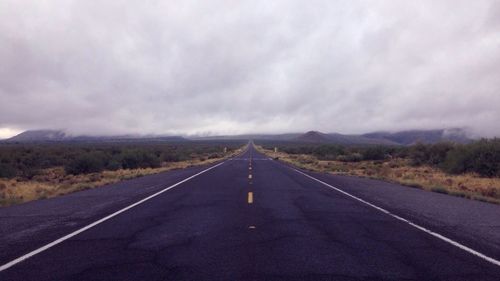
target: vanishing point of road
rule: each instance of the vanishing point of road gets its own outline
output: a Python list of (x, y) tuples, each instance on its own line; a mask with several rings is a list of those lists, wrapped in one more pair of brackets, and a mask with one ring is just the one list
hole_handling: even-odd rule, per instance
[(166, 172), (55, 198), (0, 209), (0, 280), (455, 280), (500, 280), (500, 206), (434, 193), (369, 179), (312, 173), (295, 169), (258, 152), (251, 144), (241, 155), (213, 165)]

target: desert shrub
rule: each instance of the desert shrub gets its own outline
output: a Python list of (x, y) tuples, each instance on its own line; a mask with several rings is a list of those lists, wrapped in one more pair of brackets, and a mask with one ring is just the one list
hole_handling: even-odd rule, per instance
[(161, 162), (159, 158), (155, 153), (147, 152), (142, 152), (142, 158), (141, 160), (140, 167), (144, 168), (148, 167), (152, 168), (156, 168), (161, 166)]
[(82, 154), (66, 164), (64, 168), (65, 168), (66, 173), (75, 175), (93, 173), (102, 171), (104, 168), (104, 155), (95, 152), (95, 153)]
[(159, 158), (153, 153), (146, 151), (136, 149), (138, 150), (128, 150), (122, 154), (122, 162), (121, 160), (122, 167), (126, 169), (145, 168), (149, 167), (154, 168), (159, 167), (161, 163)]
[(176, 153), (168, 152), (164, 152), (163, 154), (162, 152), (161, 159), (165, 162), (177, 162), (181, 161), (180, 158), (180, 156)]
[(441, 167), (445, 172), (453, 174), (457, 174), (464, 173), (467, 171), (471, 170), (472, 165), (471, 164), (471, 160), (472, 156), (469, 150), (464, 146), (459, 146), (453, 150), (449, 151), (445, 160), (441, 165)]
[(444, 142), (442, 143), (437, 143), (429, 146), (428, 149), (428, 155), (427, 164), (435, 166), (439, 165), (444, 162), (447, 156), (448, 152), (454, 149), (455, 149), (455, 145), (451, 143)]
[(121, 169), (122, 167), (121, 161), (115, 157), (114, 156), (106, 165), (106, 170), (115, 171)]
[(190, 160), (203, 154), (210, 153), (218, 151), (222, 151), (223, 147), (219, 149), (214, 147), (194, 147), (191, 149), (182, 149), (179, 147), (175, 147), (174, 149), (163, 151), (160, 156), (160, 160), (161, 159), (166, 162), (177, 162)]
[(121, 154), (121, 164), (124, 169), (135, 169), (139, 167), (141, 160), (141, 155), (136, 151), (127, 151)]
[(318, 159), (323, 160), (335, 160), (340, 155), (344, 155), (345, 153), (345, 148), (341, 146), (337, 145), (322, 145), (313, 149), (312, 154), (315, 155)]
[(427, 163), (428, 157), (428, 146), (421, 143), (418, 143), (410, 148), (409, 151), (409, 157), (411, 161), (411, 164), (417, 166)]
[(358, 153), (354, 152), (356, 153), (352, 153), (345, 155), (339, 155), (336, 159), (336, 160), (346, 162), (358, 162), (363, 160), (363, 156), (359, 153)]
[(475, 172), (482, 176), (492, 177), (493, 176), (500, 176), (499, 172), (500, 158), (500, 139), (492, 139), (488, 140), (484, 139), (468, 144), (439, 143), (430, 145), (420, 144), (415, 145), (409, 148), (409, 157), (413, 165), (430, 165), (438, 167), (448, 173), (457, 174), (469, 172)]
[(363, 160), (382, 160), (386, 158), (386, 155), (390, 155), (389, 147), (377, 146), (373, 146), (375, 147), (368, 147), (362, 151), (362, 154)]
[(11, 165), (4, 163), (0, 163), (0, 178), (12, 178), (16, 176), (17, 174), (16, 169)]
[(493, 176), (500, 176), (500, 139), (496, 139), (488, 140), (484, 139), (467, 145), (461, 145), (448, 152), (445, 160), (442, 165), (443, 170), (446, 172), (455, 174), (469, 172), (475, 172), (482, 176), (492, 177)]
[[(282, 151), (289, 154), (313, 154), (314, 150), (314, 148), (309, 146), (292, 146), (290, 147), (279, 147), (278, 151)], [(272, 150), (275, 148), (272, 146), (268, 148)]]
[(492, 140), (482, 140), (475, 143), (471, 145), (471, 148), (474, 161), (472, 163), (472, 170), (480, 175), (489, 177), (494, 176), (500, 176), (500, 139), (494, 139)]
[(429, 144), (424, 144), (420, 143), (410, 147), (409, 151), (409, 155), (412, 164), (417, 166), (422, 165), (428, 165), (437, 166), (441, 164), (445, 161), (448, 154), (447, 153), (457, 148), (455, 144), (444, 142), (443, 143)]
[[(32, 143), (28, 144), (16, 143), (0, 143), (0, 177), (12, 177), (31, 178), (43, 169), (62, 166), (69, 172), (79, 173), (95, 169), (89, 167), (99, 167), (102, 163), (103, 169), (112, 170), (123, 168), (124, 164), (127, 168), (148, 167), (158, 167), (162, 161), (183, 161), (222, 152), (225, 146), (231, 152), (245, 143), (241, 141), (226, 141), (222, 142), (214, 141), (207, 142), (203, 141), (174, 143), (156, 142), (139, 142), (93, 143), (80, 142), (72, 143)], [(96, 155), (99, 160), (93, 159)]]
[(208, 157), (208, 159), (214, 159), (222, 157), (224, 155), (222, 155), (218, 153), (211, 153)]
[(20, 170), (20, 176), (27, 179), (31, 179), (36, 176), (40, 174), (40, 168), (32, 166), (23, 166)]

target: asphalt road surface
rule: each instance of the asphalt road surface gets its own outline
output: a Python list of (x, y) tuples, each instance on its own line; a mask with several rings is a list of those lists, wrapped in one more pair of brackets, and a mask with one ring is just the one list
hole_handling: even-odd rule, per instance
[(264, 156), (251, 147), (240, 156), (215, 165), (174, 171), (123, 182), (56, 198), (0, 209), (0, 280), (454, 280), (500, 280), (500, 206), (420, 190), (368, 179), (318, 174), (300, 171)]

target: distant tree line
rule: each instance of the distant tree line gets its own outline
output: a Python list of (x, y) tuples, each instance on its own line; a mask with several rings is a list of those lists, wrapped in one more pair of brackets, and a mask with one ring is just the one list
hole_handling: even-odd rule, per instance
[(456, 174), (471, 172), (475, 172), (482, 176), (493, 177), (500, 177), (500, 139), (497, 138), (493, 139), (484, 139), (468, 144), (441, 143), (430, 145), (418, 144), (410, 148), (409, 155), (413, 165), (422, 165), (426, 164), (440, 168), (446, 172)]
[(347, 146), (331, 144), (314, 145), (312, 144), (282, 143), (276, 144), (266, 143), (263, 148), (272, 149), (277, 146), (279, 150), (291, 154), (307, 154), (316, 156), (319, 160), (334, 160), (350, 162), (354, 162), (366, 160), (382, 160), (393, 157), (403, 155), (404, 152), (402, 147), (396, 146)]
[(172, 144), (145, 143), (128, 144), (70, 144), (66, 143), (56, 144), (0, 144), (0, 177), (5, 178), (21, 177), (29, 179), (38, 174), (40, 170), (53, 167), (63, 167), (68, 174), (79, 174), (99, 172), (105, 170), (110, 170), (160, 167), (163, 162), (175, 162), (197, 158), (203, 160), (222, 156), (224, 147), (231, 151), (244, 144), (239, 142), (220, 143), (195, 142)]
[(264, 148), (271, 149), (277, 146), (279, 150), (290, 154), (307, 154), (316, 156), (319, 160), (333, 160), (350, 162), (354, 162), (368, 160), (384, 160), (392, 158), (404, 158), (409, 159), (411, 164), (415, 166), (428, 165), (439, 168), (448, 173), (457, 174), (471, 172), (488, 177), (500, 177), (500, 138), (483, 139), (467, 144), (461, 144), (446, 142), (431, 144), (417, 144), (410, 146), (355, 146), (327, 145), (302, 144), (294, 143), (263, 143)]

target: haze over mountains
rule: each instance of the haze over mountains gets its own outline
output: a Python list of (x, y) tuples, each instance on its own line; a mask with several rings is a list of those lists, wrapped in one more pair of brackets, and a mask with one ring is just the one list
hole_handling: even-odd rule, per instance
[(44, 142), (105, 142), (160, 141), (180, 142), (194, 140), (233, 140), (250, 139), (263, 140), (284, 141), (308, 143), (336, 144), (345, 145), (410, 145), (418, 142), (427, 143), (434, 143), (442, 141), (450, 141), (460, 143), (470, 142), (472, 139), (468, 137), (466, 131), (462, 129), (437, 129), (435, 130), (413, 130), (394, 132), (375, 132), (357, 135), (352, 135), (336, 133), (324, 133), (316, 131), (311, 131), (304, 133), (272, 134), (252, 134), (238, 135), (216, 136), (192, 136), (188, 137), (180, 136), (156, 135), (135, 135), (101, 136), (72, 135), (60, 130), (32, 130), (26, 131), (11, 138), (4, 140), (4, 142), (15, 143)]
[(132, 141), (136, 140), (145, 141), (185, 141), (184, 137), (176, 136), (152, 135), (129, 135), (107, 136), (98, 136), (76, 135), (69, 134), (61, 130), (28, 130), (8, 139), (4, 140), (6, 142), (17, 142), (21, 143), (32, 142), (85, 142), (105, 141), (109, 142), (118, 141)]

